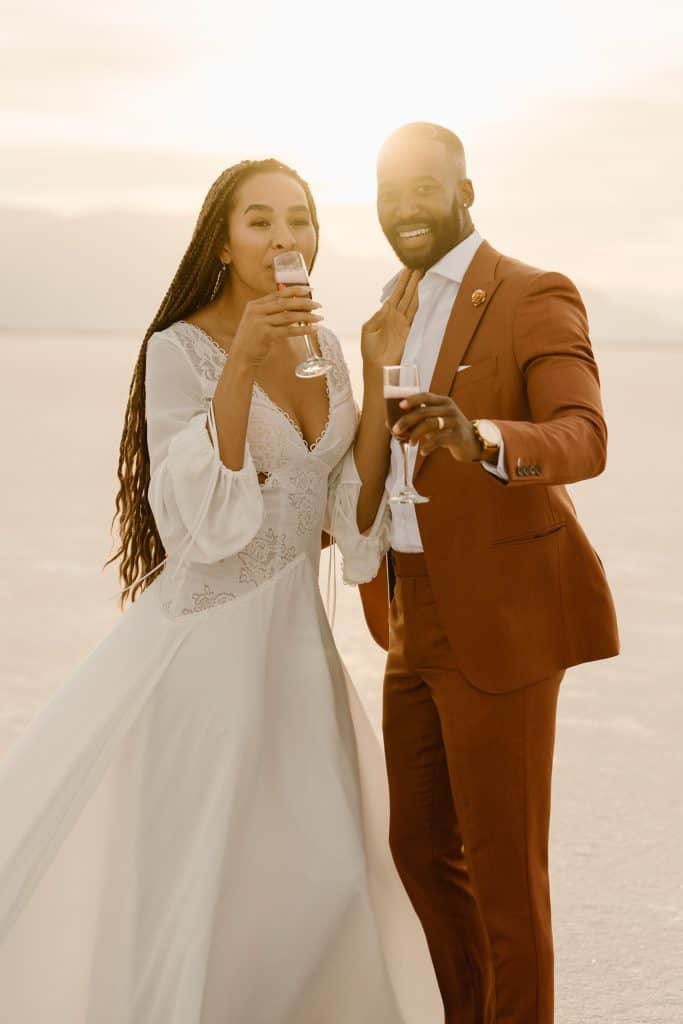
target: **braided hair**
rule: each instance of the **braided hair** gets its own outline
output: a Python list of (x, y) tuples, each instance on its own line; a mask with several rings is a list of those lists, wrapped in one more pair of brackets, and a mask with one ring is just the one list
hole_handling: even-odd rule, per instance
[(119, 578), (123, 587), (119, 602), (122, 610), (128, 597), (133, 601), (157, 577), (166, 554), (147, 496), (150, 479), (150, 469), (145, 402), (145, 376), (147, 344), (152, 335), (187, 317), (211, 301), (221, 291), (226, 272), (218, 255), (226, 239), (228, 215), (235, 203), (238, 189), (248, 179), (260, 173), (283, 173), (293, 178), (304, 189), (316, 235), (316, 256), (319, 227), (316, 207), (309, 185), (290, 167), (273, 158), (255, 161), (244, 161), (224, 170), (211, 186), (200, 211), (191, 240), (155, 317), (145, 333), (132, 375), (120, 444), (117, 473), (119, 484), (111, 526), (112, 535), (118, 519), (119, 546), (102, 568), (119, 559)]

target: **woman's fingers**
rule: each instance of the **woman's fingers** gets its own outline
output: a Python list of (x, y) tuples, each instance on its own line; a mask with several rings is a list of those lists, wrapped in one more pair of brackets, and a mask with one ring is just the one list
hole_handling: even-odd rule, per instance
[(277, 290), (253, 301), (256, 303), (261, 303), (270, 301), (275, 298), (287, 298), (300, 296), (311, 299), (311, 289), (309, 285), (290, 285)]
[[(417, 308), (418, 292), (418, 288), (419, 282), (423, 276), (421, 271), (411, 271), (402, 295), (397, 307), (399, 311), (411, 322)], [(414, 304), (414, 309), (411, 316), (410, 311)]]
[(406, 318), (411, 325), (416, 314), (419, 304), (419, 293), (417, 285), (418, 285), (421, 278), (418, 278), (408, 306), (405, 313)]
[(268, 301), (258, 305), (257, 312), (261, 315), (268, 315), (286, 310), (305, 310), (309, 311), (322, 308), (320, 303), (309, 298), (299, 297), (271, 296)]
[(404, 268), (400, 273), (398, 278), (387, 300), (389, 304), (397, 307), (402, 297), (406, 287), (410, 279), (412, 272), (409, 268)]
[(315, 336), (318, 330), (318, 324), (312, 324), (308, 325), (296, 323), (282, 329), (286, 332), (285, 337), (294, 337), (307, 335), (309, 336)]
[(266, 316), (266, 322), (272, 326), (285, 326), (296, 323), (314, 324), (324, 319), (321, 315), (301, 310), (295, 311), (279, 311)]

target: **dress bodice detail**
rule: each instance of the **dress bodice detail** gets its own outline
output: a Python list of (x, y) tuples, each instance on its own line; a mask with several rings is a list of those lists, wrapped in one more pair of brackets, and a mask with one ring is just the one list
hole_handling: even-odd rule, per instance
[[(192, 615), (242, 597), (269, 580), (299, 556), (319, 562), (321, 534), (326, 525), (330, 476), (352, 445), (358, 417), (340, 341), (326, 328), (317, 333), (322, 352), (333, 361), (333, 368), (326, 377), (329, 416), (317, 440), (309, 445), (296, 421), (257, 384), (253, 387), (243, 467), (235, 473), (223, 465), (207, 429), (207, 412), (229, 355), (198, 326), (182, 321), (150, 338), (147, 371), (148, 433), (151, 466), (150, 503), (169, 558), (159, 580), (163, 610), (172, 618)], [(170, 436), (162, 430), (164, 417), (173, 419), (173, 401), (182, 402), (184, 425)], [(165, 398), (158, 390), (166, 377), (166, 398), (172, 408), (157, 408)]]

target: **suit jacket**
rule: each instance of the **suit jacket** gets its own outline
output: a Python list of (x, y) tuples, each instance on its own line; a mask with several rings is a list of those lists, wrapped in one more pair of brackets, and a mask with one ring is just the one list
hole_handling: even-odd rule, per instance
[[(615, 610), (602, 563), (583, 530), (564, 485), (601, 474), (606, 464), (607, 431), (602, 408), (598, 373), (589, 338), (586, 311), (574, 284), (561, 274), (542, 271), (505, 256), (483, 242), (462, 280), (444, 336), (429, 391), (450, 396), (469, 419), (484, 418), (496, 421), (504, 437), (507, 485), (475, 464), (458, 463), (445, 448), (416, 458), (415, 486), (432, 501), (416, 506), (424, 553), (440, 618), (462, 672), (478, 689), (502, 693), (541, 680), (567, 666), (616, 655), (620, 651)], [(388, 646), (389, 565), (360, 590), (371, 635), (387, 650)], [(456, 372), (463, 361), (472, 367)]]

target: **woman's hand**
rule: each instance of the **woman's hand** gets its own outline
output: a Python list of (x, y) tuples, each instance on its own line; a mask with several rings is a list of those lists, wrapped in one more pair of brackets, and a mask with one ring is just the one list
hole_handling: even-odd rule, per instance
[(318, 323), (324, 318), (314, 312), (321, 304), (311, 300), (309, 287), (296, 285), (288, 287), (247, 303), (230, 348), (231, 359), (253, 369), (263, 363), (270, 356), (273, 346), (293, 337), (314, 334)]
[(388, 365), (400, 365), (406, 340), (414, 317), (418, 307), (418, 283), (422, 276), (422, 271), (415, 271), (405, 268), (400, 274), (390, 295), (378, 311), (362, 328), (361, 349), (364, 362), (376, 368)]

